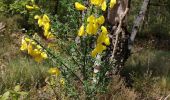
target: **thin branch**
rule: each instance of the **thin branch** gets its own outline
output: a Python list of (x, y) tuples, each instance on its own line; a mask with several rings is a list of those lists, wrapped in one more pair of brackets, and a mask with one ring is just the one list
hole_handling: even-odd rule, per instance
[(164, 98), (164, 100), (168, 100), (168, 99), (170, 96), (170, 94)]
[(112, 61), (114, 57), (117, 45), (118, 41), (118, 39), (119, 35), (122, 30), (122, 22), (125, 17), (127, 14), (129, 10), (129, 8), (126, 8), (124, 13), (120, 16), (119, 24), (115, 33), (116, 34), (116, 38), (115, 43), (112, 44), (114, 44), (113, 47), (114, 47), (113, 50), (111, 60)]

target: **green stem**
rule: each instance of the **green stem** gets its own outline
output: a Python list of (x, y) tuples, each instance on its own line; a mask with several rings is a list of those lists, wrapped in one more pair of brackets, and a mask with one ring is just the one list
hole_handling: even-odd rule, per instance
[(83, 72), (84, 80), (86, 80), (87, 79), (86, 74), (86, 63), (87, 49), (87, 39), (85, 37), (83, 40), (83, 45), (84, 49), (83, 54), (84, 52), (83, 63)]
[(81, 66), (81, 64), (77, 62), (75, 58), (73, 57), (72, 56), (69, 52), (68, 50), (63, 48), (63, 44), (61, 44), (60, 48), (65, 51), (66, 51), (68, 55), (72, 58), (72, 60), (77, 66)]

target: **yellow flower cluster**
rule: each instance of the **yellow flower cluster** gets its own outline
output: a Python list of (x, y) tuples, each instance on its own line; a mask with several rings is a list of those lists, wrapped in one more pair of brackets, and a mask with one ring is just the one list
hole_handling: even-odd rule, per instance
[[(87, 18), (88, 25), (87, 23), (86, 30), (87, 34), (91, 35), (95, 35), (97, 33), (99, 26), (103, 24), (105, 21), (105, 20), (104, 16), (100, 16), (99, 18), (95, 18), (95, 17), (96, 16), (92, 15)], [(78, 36), (81, 36), (86, 35), (85, 32), (85, 30), (84, 25), (82, 25), (79, 30), (78, 32)]]
[(110, 8), (113, 8), (116, 3), (116, 0), (110, 0)]
[[(91, 4), (98, 6), (100, 6), (103, 11), (105, 11), (107, 7), (106, 0), (90, 0)], [(116, 0), (110, 0), (110, 8), (113, 8), (116, 3)]]
[(92, 57), (96, 57), (96, 55), (102, 53), (103, 50), (106, 50), (106, 46), (110, 45), (110, 42), (107, 29), (105, 28), (107, 27), (102, 26), (101, 29), (102, 31), (99, 36), (97, 40), (97, 43), (95, 48), (92, 52), (91, 55)]
[(91, 4), (98, 6), (100, 6), (103, 11), (105, 11), (107, 7), (106, 2), (106, 0), (90, 0)]
[[(106, 0), (90, 0), (90, 3), (93, 5), (101, 7), (102, 10), (105, 11), (106, 11), (107, 5)], [(78, 10), (83, 11), (81, 10), (86, 10), (87, 8), (83, 5), (77, 2), (75, 2), (75, 8)], [(113, 8), (116, 3), (116, 0), (110, 0), (110, 8)]]
[(96, 19), (92, 14), (91, 16), (87, 18), (87, 22), (88, 22), (86, 29), (86, 32), (89, 34), (96, 34), (98, 29), (99, 25), (102, 25), (104, 22), (105, 21), (104, 16), (102, 16)]
[(51, 68), (48, 70), (48, 74), (49, 72), (52, 76), (53, 75), (59, 76), (60, 74), (60, 70), (59, 69), (55, 67), (56, 68)]
[[(59, 76), (61, 72), (60, 71), (57, 67), (53, 68), (50, 68), (48, 71), (49, 74), (53, 75), (58, 77)], [(65, 84), (65, 79), (64, 78), (60, 78), (59, 82), (61, 86), (64, 86)]]
[[(89, 16), (87, 19), (87, 23), (86, 30), (85, 32), (85, 27), (83, 23), (82, 25), (79, 29), (78, 34), (78, 36), (83, 36), (87, 34), (90, 35), (96, 35), (98, 31), (98, 29), (103, 23), (104, 25), (105, 20), (104, 16), (101, 16), (97, 18), (93, 15)], [(96, 55), (102, 53), (105, 49), (106, 51), (106, 46), (110, 45), (110, 40), (108, 34), (107, 28), (103, 26), (101, 28), (102, 32), (99, 35), (98, 40), (97, 38), (97, 43), (95, 49), (91, 52), (91, 56), (94, 57), (96, 57)], [(106, 11), (107, 5), (106, 0), (90, 0), (90, 3), (93, 5), (101, 7), (102, 11)], [(88, 9), (85, 6), (77, 2), (75, 4), (75, 8), (78, 10), (82, 11)], [(116, 0), (110, 0), (110, 8), (113, 8), (116, 3)]]
[(20, 50), (25, 51), (27, 51), (29, 55), (30, 55), (36, 60), (34, 61), (40, 62), (44, 59), (47, 59), (48, 58), (47, 53), (43, 50), (41, 46), (36, 44), (35, 41), (32, 40), (28, 38), (24, 38), (23, 37), (21, 46)]
[(45, 14), (43, 16), (35, 15), (34, 18), (35, 19), (39, 20), (38, 21), (39, 28), (40, 27), (42, 27), (44, 32), (44, 35), (47, 39), (54, 38), (54, 36), (50, 31), (50, 21), (49, 17)]
[(26, 8), (29, 10), (39, 10), (39, 7), (38, 6), (34, 4), (35, 5), (29, 6), (31, 5), (26, 5)]
[(34, 0), (31, 0), (32, 5), (26, 5), (26, 9), (29, 10), (39, 10), (39, 7), (35, 4)]

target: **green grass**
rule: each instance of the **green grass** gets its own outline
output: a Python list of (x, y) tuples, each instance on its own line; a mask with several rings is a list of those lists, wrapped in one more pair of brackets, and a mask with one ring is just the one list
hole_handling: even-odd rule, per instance
[(0, 93), (1, 93), (6, 89), (10, 89), (17, 85), (18, 84), (20, 84), (24, 89), (29, 90), (30, 88), (34, 88), (41, 87), (44, 83), (45, 85), (44, 81), (47, 75), (47, 71), (48, 67), (42, 64), (38, 64), (32, 60), (27, 58), (28, 57), (16, 57), (15, 59), (11, 60), (7, 66), (6, 65), (5, 73), (2, 75), (0, 75)]
[[(153, 49), (143, 49), (143, 50), (137, 53), (131, 54), (133, 55), (129, 58), (123, 71), (123, 75), (126, 76), (127, 79), (126, 80), (132, 87), (136, 91), (141, 94), (141, 97), (146, 97), (144, 98), (147, 99), (155, 99), (156, 97), (167, 96), (170, 92), (170, 53), (169, 51), (165, 51)], [(143, 98), (139, 98), (141, 99)]]
[(157, 76), (165, 76), (170, 77), (170, 53), (169, 51), (155, 50), (149, 49), (145, 49), (140, 52), (133, 54), (132, 55), (128, 60), (125, 68), (125, 71), (129, 71), (133, 72), (132, 71), (140, 75), (141, 75), (145, 72), (150, 71), (152, 71), (152, 75)]

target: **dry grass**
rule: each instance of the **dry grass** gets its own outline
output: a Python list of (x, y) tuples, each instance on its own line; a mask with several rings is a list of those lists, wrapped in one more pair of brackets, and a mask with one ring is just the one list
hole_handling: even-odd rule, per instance
[(108, 87), (109, 91), (105, 94), (101, 94), (96, 97), (100, 100), (136, 100), (139, 94), (132, 89), (127, 87), (125, 82), (123, 78), (120, 76), (118, 75), (114, 75), (112, 80)]

